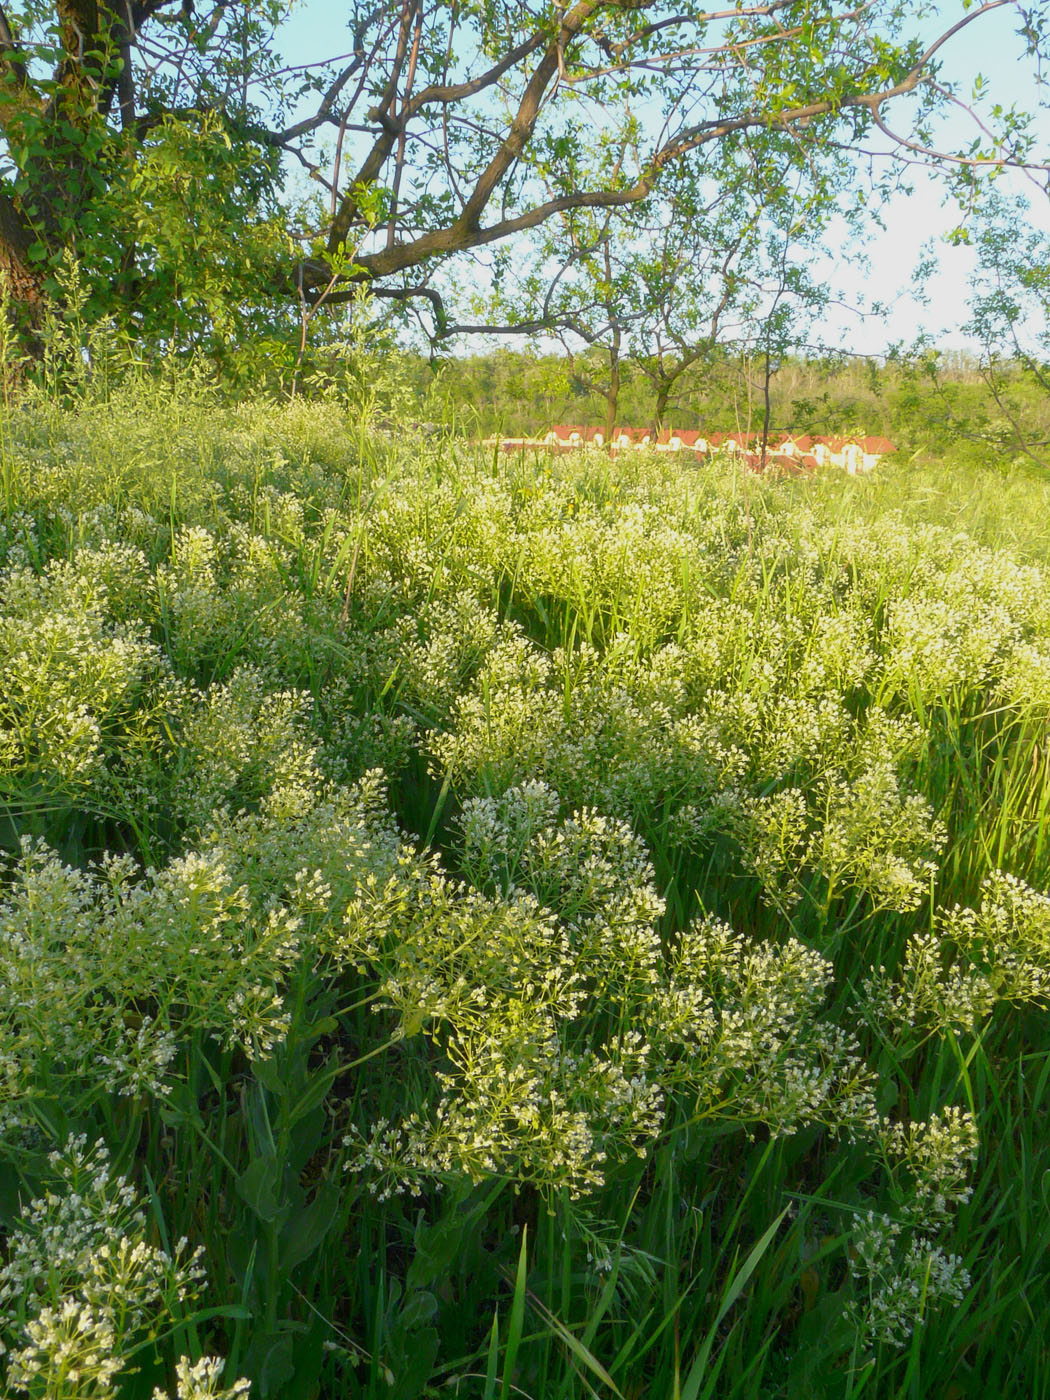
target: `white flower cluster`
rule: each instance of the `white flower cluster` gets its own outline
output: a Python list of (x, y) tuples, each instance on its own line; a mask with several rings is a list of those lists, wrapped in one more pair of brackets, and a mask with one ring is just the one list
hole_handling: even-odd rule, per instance
[(68, 1086), (99, 1092), (166, 1094), (166, 1076), (180, 1038), (197, 1028), (259, 1056), (281, 1038), (287, 1021), (279, 991), (299, 955), (298, 922), (293, 914), (275, 907), (260, 917), (218, 856), (191, 854), (138, 882), (127, 860), (110, 860), (94, 876), (65, 866), (45, 847), (26, 842), (0, 910), (0, 1044), (3, 1048), (0, 1100), (18, 1105)]
[(41, 552), (36, 520), (30, 511), (11, 509), (4, 519), (0, 521), (0, 567), (22, 568), (40, 558)]
[(42, 843), (24, 840), (0, 906), (0, 1122), (24, 1119), (27, 1104), (67, 1087), (75, 1092), (166, 1095), (177, 1049), (195, 1030), (261, 1059), (283, 1038), (289, 1023), (284, 991), (293, 969), (331, 957), (345, 907), (363, 881), (386, 877), (403, 857), (400, 842), (388, 812), (381, 775), (371, 773), (355, 789), (312, 790), (307, 804), (278, 788), (258, 812), (219, 821), (202, 839), (201, 847), (142, 877), (129, 857), (109, 857), (91, 872), (68, 867)]
[(41, 576), (24, 567), (9, 568), (0, 578), (0, 772), (8, 785), (24, 785), (31, 790), (76, 793), (101, 781), (107, 752), (123, 736), (133, 713), (156, 703), (158, 686), (163, 687), (167, 668), (160, 651), (136, 624), (111, 621), (106, 608), (109, 591), (106, 581), (122, 574), (141, 582), (143, 562), (134, 550), (113, 549), (101, 556), (82, 551), (68, 563), (57, 561)]
[(901, 1168), (909, 1179), (903, 1192), (898, 1185), (898, 1203), (900, 1210), (928, 1229), (946, 1220), (955, 1206), (969, 1200), (972, 1193), (968, 1178), (977, 1157), (979, 1141), (977, 1125), (971, 1114), (953, 1106), (925, 1121), (909, 1124), (884, 1124), (880, 1135), (887, 1162), (896, 1184)]
[[(587, 645), (549, 655), (509, 628), (488, 652), (471, 687), (455, 704), (451, 729), (433, 734), (429, 743), (437, 768), (467, 789), (497, 788), (536, 779), (548, 782), (576, 806), (595, 803), (604, 811), (635, 822), (653, 840), (705, 849), (717, 835), (730, 836), (774, 903), (791, 905), (816, 878), (823, 882), (825, 901), (842, 887), (864, 891), (874, 908), (912, 909), (926, 893), (944, 833), (925, 799), (904, 789), (898, 770), (920, 737), (915, 724), (874, 707), (857, 719), (838, 696), (803, 693), (814, 677), (815, 648), (803, 654), (807, 675), (800, 681), (787, 656), (764, 658), (733, 678), (706, 676), (715, 656), (719, 667), (729, 665), (719, 606), (713, 605), (688, 638), (645, 656), (627, 636), (618, 636), (602, 655)], [(749, 655), (756, 642), (749, 621), (739, 644)], [(824, 638), (834, 651), (843, 635), (825, 627)], [(668, 793), (674, 805), (658, 827), (653, 817), (668, 806)]]
[(864, 1345), (902, 1346), (936, 1305), (960, 1303), (972, 1281), (960, 1257), (947, 1251), (937, 1241), (938, 1234), (946, 1234), (956, 1208), (971, 1198), (969, 1177), (978, 1154), (977, 1124), (970, 1113), (951, 1106), (924, 1121), (905, 1123), (882, 1121), (875, 1133), (893, 1205), (893, 1216), (871, 1210), (859, 1219), (849, 1236), (849, 1265), (854, 1293), (846, 1308)]
[(409, 859), (386, 882), (368, 881), (349, 907), (339, 955), (376, 979), (381, 1009), (394, 1014), (401, 1039), (424, 1034), (443, 1054), (436, 1081), (443, 1091), (428, 1111), (376, 1124), (367, 1138), (348, 1138), (354, 1165), (368, 1169), (376, 1193), (419, 1188), (424, 1179), (454, 1173), (505, 1175), (579, 1195), (602, 1184), (606, 1163), (645, 1148), (661, 1127), (668, 1095), (674, 1094), (691, 1117), (764, 1121), (782, 1133), (815, 1121), (837, 1128), (872, 1128), (876, 1121), (869, 1074), (852, 1035), (820, 1020), (831, 965), (793, 939), (779, 948), (752, 942), (713, 919), (695, 923), (664, 954), (655, 924), (663, 910), (644, 848), (627, 826), (586, 810), (559, 820), (559, 796), (540, 783), (469, 803), (462, 816), (462, 862), (481, 889), (451, 881), (432, 860)]
[[(203, 678), (229, 670), (230, 659), (271, 670), (296, 666), (303, 654), (303, 642), (309, 635), (307, 612), (300, 591), (287, 585), (293, 570), (294, 548), (303, 540), (293, 527), (288, 545), (278, 536), (278, 522), (270, 518), (271, 534), (260, 535), (238, 521), (221, 535), (202, 526), (183, 526), (172, 541), (171, 561), (158, 567), (154, 576), (159, 620), (165, 631), (168, 653), (182, 673)], [(277, 512), (280, 519), (302, 512), (301, 504), (290, 497)]]
[(954, 1028), (974, 1030), (1000, 1002), (1050, 1004), (1050, 895), (1033, 889), (1016, 877), (995, 870), (982, 883), (978, 909), (956, 907), (939, 915), (933, 930), (916, 933), (907, 941), (895, 977), (880, 968), (866, 983), (865, 992), (875, 1013), (899, 1027), (922, 1027), (941, 1032)]
[(223, 808), (228, 814), (252, 805), (276, 790), (282, 792), (286, 803), (295, 792), (295, 804), (304, 809), (312, 804), (322, 783), (316, 748), (305, 735), (310, 699), (301, 692), (278, 690), (254, 667), (239, 666), (228, 680), (189, 698), (183, 714), (179, 750), (179, 770), (171, 786), (169, 800), (174, 812), (189, 829), (198, 831), (215, 819)]
[(903, 1346), (936, 1305), (963, 1301), (972, 1279), (960, 1256), (947, 1253), (926, 1237), (903, 1232), (901, 1225), (886, 1216), (869, 1212), (852, 1234), (851, 1270), (859, 1296), (849, 1305), (849, 1313), (866, 1343)]
[(158, 1387), (154, 1390), (152, 1400), (246, 1400), (250, 1392), (250, 1383), (243, 1379), (236, 1380), (231, 1387), (222, 1386), (222, 1373), (226, 1364), (220, 1359), (206, 1356), (192, 1364), (188, 1358), (182, 1357), (176, 1363), (176, 1388), (174, 1396)]
[(688, 1090), (696, 1118), (725, 1117), (768, 1122), (777, 1131), (789, 1133), (806, 1123), (821, 1122), (835, 1130), (867, 1131), (877, 1123), (872, 1076), (852, 1033), (819, 1018), (833, 974), (830, 962), (792, 937), (780, 946), (756, 942), (738, 934), (718, 919), (706, 918), (694, 922), (679, 938), (669, 960), (666, 994), (659, 1011), (681, 1041), (681, 1050), (669, 1043), (668, 1079)]
[[(197, 1297), (203, 1272), (197, 1253), (181, 1240), (170, 1254), (147, 1241), (145, 1210), (128, 1180), (114, 1174), (104, 1145), (87, 1146), (84, 1136), (72, 1138), (48, 1159), (56, 1180), (53, 1188), (27, 1205), (6, 1238), (6, 1260), (0, 1271), (0, 1356), (6, 1352), (6, 1381), (12, 1393), (61, 1400), (101, 1400), (118, 1394), (118, 1378), (129, 1373), (128, 1361), (136, 1345), (163, 1328), (174, 1311)], [(177, 1400), (241, 1400), (249, 1393), (246, 1381), (226, 1389), (218, 1388), (222, 1363), (209, 1358), (193, 1365), (184, 1358), (177, 1362)]]

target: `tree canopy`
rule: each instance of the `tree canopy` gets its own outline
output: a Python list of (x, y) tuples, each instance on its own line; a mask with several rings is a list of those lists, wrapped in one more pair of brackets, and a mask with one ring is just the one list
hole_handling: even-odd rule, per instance
[[(1030, 124), (1006, 102), (987, 106), (970, 139), (945, 148), (937, 112), (977, 101), (970, 73), (952, 73), (952, 42), (973, 25), (1017, 34), (1018, 54), (1039, 65), (1048, 41), (1045, 7), (1009, 0), (964, 4), (935, 24), (926, 9), (901, 0), (741, 0), (720, 8), (681, 0), (410, 0), (352, 5), (319, 39), (316, 63), (284, 65), (274, 40), (287, 0), (26, 0), (0, 6), (0, 261), (30, 321), (58, 286), (56, 270), (75, 256), (88, 283), (92, 309), (116, 311), (156, 344), (218, 348), (320, 301), (332, 306), (364, 282), (375, 295), (425, 309), (429, 334), (447, 337), (462, 321), (461, 307), (448, 304), (448, 268), (464, 257), (514, 258), (519, 242), (568, 218), (607, 219), (621, 211), (682, 208), (684, 185), (776, 208), (787, 188), (809, 181), (803, 202), (811, 212), (843, 195), (845, 166), (865, 165), (851, 195), (918, 162), (937, 165), (964, 187), (1003, 167), (1049, 168)], [(288, 196), (288, 170), (306, 171), (311, 196)]]

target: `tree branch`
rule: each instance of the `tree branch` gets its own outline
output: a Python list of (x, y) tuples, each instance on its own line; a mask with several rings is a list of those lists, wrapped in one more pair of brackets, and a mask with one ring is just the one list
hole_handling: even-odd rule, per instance
[(4, 8), (0, 4), (0, 71), (10, 76), (21, 94), (31, 94), (39, 103), (39, 99), (28, 75), (28, 57), (24, 49), (14, 35)]
[(332, 121), (337, 123), (332, 111), (336, 100), (351, 77), (363, 67), (365, 59), (363, 52), (356, 53), (351, 63), (346, 66), (331, 84), (316, 111), (311, 117), (303, 119), (281, 132), (272, 134), (272, 144), (286, 146), (301, 136), (308, 134), (327, 122)]
[[(982, 15), (1008, 4), (1012, 0), (986, 0), (932, 43), (903, 79), (879, 91), (808, 103), (782, 111), (773, 118), (764, 110), (750, 110), (735, 118), (708, 120), (683, 129), (652, 156), (646, 171), (632, 185), (619, 189), (578, 191), (551, 199), (483, 228), (476, 222), (503, 175), (522, 150), (536, 119), (541, 94), (557, 70), (556, 44), (549, 47), (528, 84), (507, 138), (478, 181), (456, 221), (444, 228), (427, 232), (412, 241), (357, 257), (358, 264), (372, 277), (382, 277), (415, 266), (432, 257), (487, 245), (535, 228), (558, 213), (585, 208), (615, 209), (641, 202), (652, 193), (662, 168), (703, 146), (737, 133), (776, 125), (788, 130), (846, 109), (864, 109), (875, 119), (882, 105), (915, 89), (923, 80), (930, 59), (950, 37)], [(584, 0), (565, 18), (562, 31), (581, 24), (601, 0)]]

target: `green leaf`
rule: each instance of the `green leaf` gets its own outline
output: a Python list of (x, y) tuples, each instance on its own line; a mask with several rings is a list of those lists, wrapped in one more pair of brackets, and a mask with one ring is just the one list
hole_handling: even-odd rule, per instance
[(281, 1175), (275, 1155), (267, 1154), (255, 1159), (238, 1179), (236, 1186), (237, 1193), (259, 1219), (268, 1223), (276, 1220), (282, 1209)]
[(451, 1200), (447, 1202), (442, 1217), (434, 1224), (427, 1224), (423, 1212), (419, 1213), (413, 1239), (416, 1252), (406, 1276), (406, 1288), (415, 1289), (431, 1285), (445, 1278), (462, 1252), (469, 1237), (470, 1227), (483, 1218), (503, 1188), (499, 1181), (475, 1193), (466, 1202)]
[(412, 1343), (410, 1353), (402, 1357), (395, 1371), (394, 1385), (385, 1393), (385, 1400), (417, 1400), (431, 1375), (440, 1345), (437, 1331), (431, 1328), (412, 1333)]
[(281, 1271), (289, 1273), (314, 1253), (338, 1219), (338, 1206), (340, 1198), (340, 1186), (336, 1179), (328, 1179), (310, 1203), (293, 1214), (282, 1230), (280, 1250)]
[(408, 1330), (413, 1330), (433, 1321), (438, 1311), (438, 1303), (433, 1293), (425, 1290), (408, 1293), (399, 1314), (399, 1325)]
[(287, 1330), (272, 1335), (258, 1334), (249, 1347), (245, 1359), (245, 1368), (249, 1378), (253, 1380), (252, 1393), (263, 1400), (278, 1393), (285, 1384), (293, 1378), (295, 1370), (293, 1362), (294, 1341), (292, 1335)]
[(279, 1095), (284, 1087), (284, 1082), (276, 1056), (256, 1061), (253, 1066), (253, 1071), (258, 1081), (268, 1090), (275, 1095)]
[(333, 1054), (329, 1059), (324, 1069), (316, 1072), (311, 1076), (307, 1086), (299, 1096), (288, 1118), (289, 1125), (293, 1124), (323, 1103), (341, 1069), (338, 1054)]

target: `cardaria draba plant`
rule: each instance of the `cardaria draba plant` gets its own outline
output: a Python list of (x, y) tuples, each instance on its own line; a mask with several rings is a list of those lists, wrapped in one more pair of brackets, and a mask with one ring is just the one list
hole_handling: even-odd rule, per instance
[[(914, 519), (921, 468), (841, 484), (744, 479), (726, 463), (689, 464), (665, 454), (484, 462), (441, 446), (347, 436), (336, 409), (213, 406), (182, 393), (63, 416), (41, 403), (19, 410), (10, 437), (9, 509), (0, 527), (0, 1155), (22, 1162), (58, 1106), (77, 1125), (135, 1146), (179, 1232), (206, 1239), (219, 1303), (256, 1308), (267, 1321), (213, 1318), (216, 1351), (243, 1354), (245, 1365), (161, 1353), (192, 1297), (165, 1323), (144, 1304), (143, 1352), (73, 1277), (23, 1290), (32, 1309), (5, 1338), (39, 1394), (70, 1391), (71, 1368), (112, 1392), (203, 1400), (276, 1345), (308, 1346), (334, 1319), (359, 1363), (360, 1388), (385, 1391), (438, 1333), (440, 1365), (485, 1343), (462, 1266), (532, 1210), (498, 1183), (535, 1186), (553, 1208), (528, 1231), (527, 1288), (611, 1370), (623, 1393), (672, 1393), (681, 1339), (708, 1329), (735, 1267), (788, 1199), (796, 1202), (710, 1348), (726, 1396), (805, 1390), (792, 1342), (851, 1297), (856, 1333), (842, 1326), (818, 1381), (834, 1392), (851, 1342), (914, 1338), (918, 1388), (946, 1394), (971, 1362), (1006, 1394), (1038, 1389), (1039, 1345), (1016, 1347), (1045, 1288), (1040, 1010), (1048, 1001), (1045, 726), (1050, 709), (1050, 606), (1045, 571)], [(526, 1323), (513, 1384), (538, 1395), (573, 1387), (552, 1339)], [(158, 1289), (157, 1237), (122, 1217), (109, 1272)], [(951, 1110), (966, 1068), (988, 1153), (967, 1206), (976, 1125)], [(791, 1267), (809, 1233), (821, 1287), (801, 1300)], [(259, 1246), (251, 1288), (243, 1278), (239, 1221), (254, 1222)], [(966, 1285), (959, 1254), (975, 1277), (959, 1323), (933, 1316)], [(408, 844), (398, 822), (441, 841), (441, 857)], [(295, 1264), (320, 1218), (340, 1225)], [(890, 1354), (871, 1391), (899, 1389)], [(1031, 529), (1029, 553), (1047, 558), (1045, 531)], [(952, 467), (953, 510), (970, 510)], [(446, 1269), (448, 1230), (465, 1246)], [(409, 1209), (382, 1196), (419, 1189)]]
[(254, 908), (218, 853), (188, 854), (141, 880), (128, 858), (109, 858), (92, 874), (63, 865), (44, 845), (25, 841), (0, 913), (0, 1116), (22, 1118), (36, 1099), (62, 1092), (70, 1104), (84, 1105), (100, 1093), (165, 1095), (166, 1077), (181, 1038), (197, 1028), (228, 1045), (242, 1045), (250, 1055), (264, 1054), (283, 1033), (286, 1023), (280, 989), (299, 955), (298, 918), (277, 905), (264, 912)]
[(852, 1235), (851, 1271), (858, 1296), (848, 1305), (848, 1312), (865, 1344), (881, 1343), (902, 1347), (937, 1304), (961, 1302), (972, 1282), (960, 1256), (948, 1253), (925, 1236), (903, 1230), (900, 1224), (887, 1216), (870, 1212), (858, 1225)]
[(954, 1030), (976, 1031), (999, 1003), (1047, 1005), (1050, 1000), (1050, 895), (1032, 888), (1016, 877), (996, 870), (983, 880), (977, 909), (956, 906), (938, 915), (933, 931), (921, 931), (907, 939), (895, 977), (880, 968), (865, 983), (865, 993), (875, 1013), (889, 1021), (901, 1033), (911, 1029), (921, 1034)]
[[(49, 1400), (101, 1400), (119, 1394), (121, 1379), (135, 1372), (168, 1333), (172, 1317), (192, 1311), (200, 1292), (200, 1254), (181, 1239), (170, 1253), (149, 1242), (144, 1204), (130, 1182), (114, 1173), (105, 1147), (75, 1136), (48, 1158), (54, 1184), (25, 1207), (6, 1239), (0, 1279), (0, 1367), (6, 1374), (7, 1393)], [(221, 1363), (207, 1357), (194, 1364), (182, 1357), (176, 1364), (177, 1388), (173, 1400), (236, 1400), (247, 1395), (247, 1383), (221, 1388)], [(157, 1387), (155, 1400), (169, 1400), (166, 1392)]]
[(821, 1019), (831, 965), (792, 939), (782, 948), (752, 942), (715, 920), (697, 921), (665, 953), (654, 923), (663, 910), (644, 848), (627, 826), (586, 810), (558, 819), (560, 803), (550, 788), (534, 784), (467, 805), (461, 823), (464, 866), (482, 889), (450, 880), (433, 861), (410, 856), (384, 884), (368, 881), (349, 907), (339, 954), (372, 979), (395, 1038), (425, 1037), (438, 1052), (432, 1101), (399, 1123), (384, 1119), (350, 1142), (354, 1164), (369, 1171), (374, 1190), (418, 1189), (428, 1177), (496, 1174), (579, 1195), (602, 1185), (606, 1163), (645, 1149), (664, 1123), (671, 1095), (688, 1118), (763, 1121), (782, 1133), (815, 1121), (837, 1128), (872, 1127), (875, 1119), (870, 1077), (852, 1035)]
[(946, 1249), (939, 1238), (948, 1236), (954, 1211), (971, 1197), (970, 1177), (978, 1155), (978, 1128), (970, 1113), (950, 1107), (926, 1120), (908, 1124), (881, 1122), (876, 1137), (892, 1203), (892, 1214), (870, 1209), (860, 1214), (849, 1236), (849, 1270), (854, 1290), (846, 1308), (864, 1345), (902, 1346), (936, 1306), (961, 1302), (973, 1282), (962, 1258)]
[(362, 881), (383, 879), (397, 863), (399, 846), (376, 774), (351, 790), (304, 784), (293, 771), (288, 787), (275, 787), (253, 812), (230, 817), (220, 812), (196, 848), (143, 875), (129, 857), (107, 857), (93, 870), (74, 869), (41, 842), (24, 839), (0, 902), (0, 1123), (25, 1122), (35, 1100), (60, 1092), (82, 1107), (101, 1094), (165, 1096), (177, 1050), (196, 1032), (256, 1059), (267, 1057), (289, 1026), (286, 985), (297, 968), (309, 973), (331, 964), (333, 930)]
[(111, 800), (106, 766), (138, 741), (152, 711), (164, 703), (169, 668), (157, 647), (135, 621), (114, 621), (108, 614), (108, 583), (127, 574), (139, 584), (145, 583), (143, 562), (135, 551), (115, 548), (103, 553), (83, 552), (68, 563), (56, 560), (42, 576), (23, 566), (0, 573), (0, 781), (17, 804), (45, 806), (59, 797), (105, 808)]

